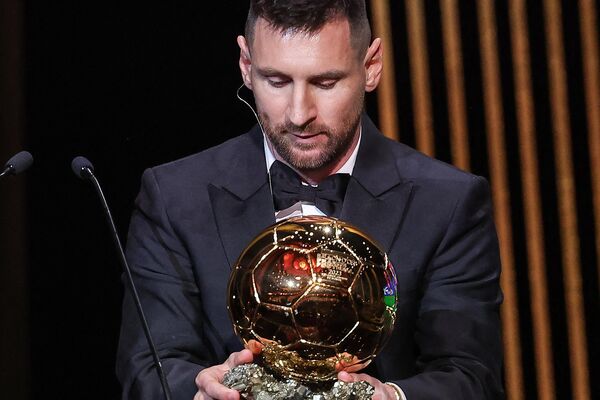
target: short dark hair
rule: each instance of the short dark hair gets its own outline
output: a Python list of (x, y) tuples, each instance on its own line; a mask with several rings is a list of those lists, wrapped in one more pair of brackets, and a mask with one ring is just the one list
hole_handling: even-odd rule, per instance
[(362, 56), (370, 44), (371, 38), (371, 31), (367, 15), (365, 0), (251, 0), (248, 16), (246, 22), (245, 33), (248, 43), (252, 43), (256, 23), (259, 17), (266, 20), (271, 27), (282, 32), (290, 31), (295, 32), (316, 33), (327, 23), (342, 18), (347, 19), (350, 25), (351, 39), (353, 47), (358, 50), (360, 56)]

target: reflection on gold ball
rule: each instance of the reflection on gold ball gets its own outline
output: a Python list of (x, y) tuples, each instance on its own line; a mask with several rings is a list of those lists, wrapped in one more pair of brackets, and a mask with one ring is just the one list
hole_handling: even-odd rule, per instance
[(357, 228), (336, 219), (325, 217), (301, 217), (290, 219), (271, 226), (259, 234), (242, 253), (233, 268), (228, 287), (228, 307), (235, 331), (254, 354), (260, 354), (266, 366), (281, 376), (311, 383), (323, 382), (334, 379), (340, 370), (355, 372), (365, 367), (376, 355), (388, 340), (394, 325), (397, 301), (396, 291), (397, 285), (395, 273), (384, 251), (371, 239)]

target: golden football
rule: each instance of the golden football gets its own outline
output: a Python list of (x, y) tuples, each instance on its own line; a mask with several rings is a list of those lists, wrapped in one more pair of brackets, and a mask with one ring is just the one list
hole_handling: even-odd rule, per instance
[(337, 219), (325, 217), (297, 217), (278, 223), (264, 230), (247, 246), (233, 266), (228, 287), (228, 307), (234, 329), (246, 346), (261, 358), (264, 365), (278, 375), (308, 383), (316, 383), (334, 380), (339, 371), (358, 371), (370, 363), (390, 337), (394, 325), (397, 302), (397, 283), (394, 269), (381, 247), (360, 230)]

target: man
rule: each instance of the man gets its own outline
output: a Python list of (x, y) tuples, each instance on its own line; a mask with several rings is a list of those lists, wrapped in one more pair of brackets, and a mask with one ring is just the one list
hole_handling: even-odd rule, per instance
[[(296, 212), (334, 215), (364, 230), (384, 247), (396, 269), (399, 285), (399, 307), (394, 335), (375, 361), (360, 373), (340, 372), (338, 378), (345, 381), (366, 380), (374, 386), (376, 399), (494, 399), (502, 397), (500, 329), (498, 311), (502, 296), (499, 287), (499, 258), (487, 183), (482, 179), (458, 170), (385, 138), (362, 111), (364, 95), (377, 87), (382, 70), (382, 40), (371, 40), (364, 0), (252, 0), (244, 37), (238, 37), (242, 78), (255, 97), (260, 124), (246, 134), (204, 152), (146, 171), (130, 228), (128, 256), (175, 399), (238, 399), (238, 393), (221, 385), (224, 372), (235, 366), (253, 361), (253, 354), (243, 348), (233, 332), (226, 308), (226, 285), (232, 264), (253, 237), (283, 214), (272, 177), (291, 166), (308, 186), (322, 183), (335, 173), (351, 174), (340, 208), (301, 203)], [(123, 398), (160, 399), (163, 395), (129, 295), (125, 296), (117, 372), (124, 386)]]

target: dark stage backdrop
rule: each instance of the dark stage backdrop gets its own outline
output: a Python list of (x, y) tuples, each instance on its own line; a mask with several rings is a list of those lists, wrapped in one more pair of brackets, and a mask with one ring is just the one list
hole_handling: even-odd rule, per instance
[(114, 371), (122, 292), (120, 279), (121, 269), (97, 198), (91, 186), (77, 179), (70, 169), (71, 158), (83, 154), (92, 161), (113, 211), (121, 237), (125, 238), (130, 214), (144, 168), (191, 154), (221, 142), (246, 130), (253, 124), (253, 116), (236, 98), (236, 89), (242, 83), (238, 72), (236, 36), (243, 31), (247, 2), (236, 0), (213, 2), (189, 1), (169, 2), (31, 1), (24, 2), (24, 37), (25, 146), (35, 155), (35, 166), (27, 174), (27, 202), (28, 234), (26, 244), (28, 254), (31, 375), (30, 398), (75, 399), (117, 399), (119, 390)]
[[(240, 83), (236, 36), (242, 33), (248, 0), (146, 2), (136, 6), (127, 2), (0, 0), (0, 163), (23, 147), (35, 154), (35, 165), (26, 174), (0, 181), (0, 381), (1, 399), (117, 399), (119, 390), (114, 371), (122, 295), (121, 270), (94, 190), (72, 174), (69, 161), (78, 154), (93, 161), (124, 239), (143, 169), (194, 153), (246, 131), (254, 122), (252, 113), (234, 96)], [(600, 325), (599, 321), (600, 247), (600, 0), (373, 0), (368, 2), (375, 31), (386, 40), (386, 72), (377, 93), (367, 97), (367, 110), (386, 134), (440, 159), (490, 179), (503, 260), (505, 376), (508, 399), (589, 399), (600, 394)]]

